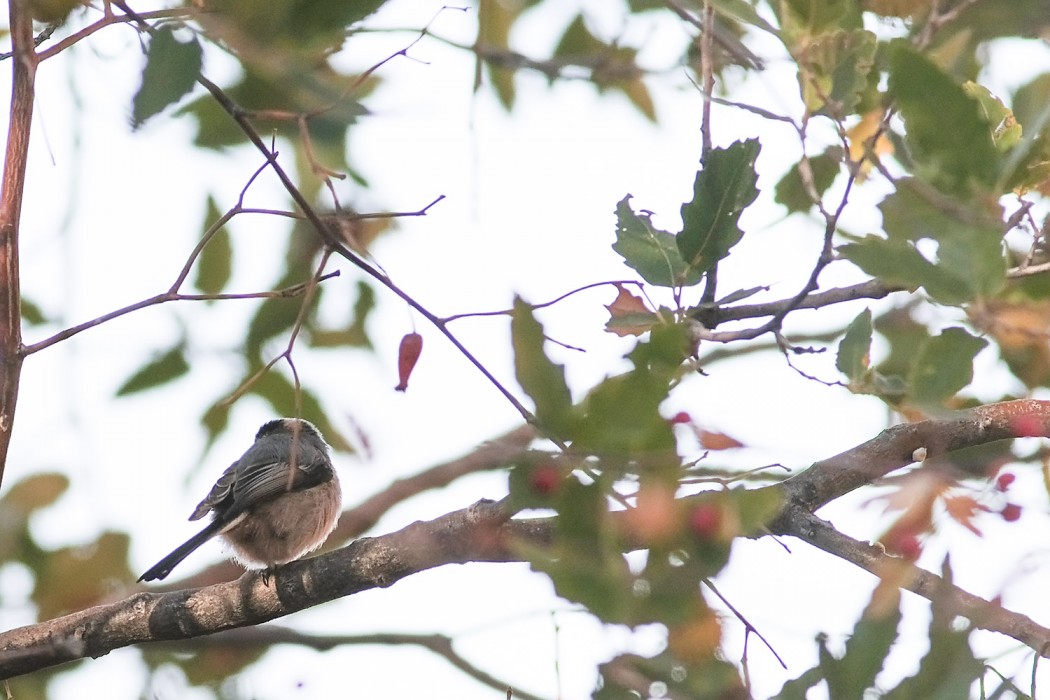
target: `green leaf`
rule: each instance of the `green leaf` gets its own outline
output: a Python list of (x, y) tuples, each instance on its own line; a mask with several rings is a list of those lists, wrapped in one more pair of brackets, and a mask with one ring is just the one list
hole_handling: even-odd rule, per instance
[(931, 296), (945, 303), (960, 304), (971, 298), (970, 289), (966, 281), (958, 279), (946, 274), (923, 256), (908, 242), (892, 241), (873, 235), (868, 235), (856, 241), (839, 247), (838, 251), (842, 257), (852, 262), (865, 272), (890, 284), (903, 286), (910, 288), (925, 287)]
[(205, 430), (207, 439), (202, 453), (206, 453), (214, 444), (218, 438), (227, 428), (229, 421), (231, 404), (226, 401), (226, 397), (223, 396), (206, 409), (201, 419), (201, 423)]
[[(886, 586), (878, 586), (868, 607), (856, 625), (847, 643), (844, 655), (838, 662), (837, 684), (833, 684), (829, 675), (829, 696), (836, 698), (863, 698), (866, 690), (875, 686), (875, 680), (885, 661), (897, 637), (897, 630), (902, 618), (899, 605), (900, 594), (898, 590), (889, 591)], [(895, 595), (897, 605), (890, 607), (875, 597)]]
[[(883, 215), (883, 226), (890, 240), (869, 236), (839, 248), (840, 254), (868, 273), (890, 283), (911, 287), (922, 286), (936, 301), (956, 305), (995, 295), (1005, 284), (1006, 262), (998, 221), (985, 208), (941, 193), (916, 178), (899, 180), (897, 189), (879, 205)], [(915, 245), (923, 240), (936, 243), (936, 260), (928, 259)]]
[(665, 467), (677, 473), (678, 463), (674, 458), (675, 441), (670, 425), (659, 413), (659, 406), (667, 397), (669, 389), (666, 379), (657, 374), (641, 370), (637, 370), (605, 379), (589, 393), (582, 403), (584, 416), (574, 433), (574, 445), (583, 451), (622, 458), (643, 455), (653, 462), (652, 468)]
[(564, 32), (552, 55), (563, 58), (570, 57), (582, 58), (588, 57), (596, 53), (603, 53), (610, 47), (591, 33), (587, 27), (582, 13), (577, 15)]
[[(224, 226), (214, 233), (202, 251), (198, 259), (194, 286), (205, 294), (218, 294), (224, 289), (230, 278), (232, 270), (232, 247), (228, 229)], [(213, 199), (210, 195), (207, 200), (205, 219), (202, 228), (205, 232), (218, 221), (222, 215)]]
[(825, 114), (839, 120), (855, 113), (861, 101), (861, 95), (869, 89), (868, 77), (873, 68), (877, 42), (876, 36), (871, 31), (859, 30), (842, 30), (820, 35), (798, 52), (799, 80), (803, 100), (809, 112)]
[(901, 43), (893, 43), (890, 58), (889, 93), (896, 99), (906, 126), (906, 140), (921, 177), (943, 191), (965, 197), (980, 191), (990, 192), (996, 181), (1000, 167), (1000, 156), (992, 138), (993, 127), (984, 120), (979, 102), (970, 97), (964, 89), (926, 57)]
[(57, 549), (41, 560), (32, 559), (26, 562), (36, 573), (32, 597), (37, 613), (45, 620), (73, 610), (82, 610), (111, 594), (114, 580), (127, 580), (132, 576), (128, 566), (128, 554), (130, 539), (129, 533), (104, 531), (91, 541)]
[[(754, 6), (745, 0), (712, 0), (711, 4), (716, 13), (744, 24), (749, 24), (775, 35), (779, 34), (777, 29), (759, 15)], [(667, 5), (664, 3), (657, 3), (663, 7)]]
[(354, 305), (350, 322), (342, 328), (311, 328), (309, 340), (311, 347), (352, 347), (371, 348), (372, 344), (367, 332), (367, 323), (370, 313), (375, 309), (375, 290), (367, 283), (360, 280), (357, 284), (358, 293)]
[(1022, 126), (1018, 122), (1013, 113), (1003, 102), (986, 88), (972, 81), (968, 81), (963, 84), (963, 89), (967, 95), (978, 102), (984, 120), (991, 130), (991, 135), (993, 142), (1000, 151), (1006, 151), (1018, 144), (1022, 137)]
[(379, 8), (385, 0), (269, 0), (263, 3), (252, 0), (214, 0), (208, 5), (209, 15), (203, 21), (212, 39), (238, 49), (235, 54), (254, 56), (245, 49), (252, 47), (266, 47), (266, 59), (270, 59), (272, 66), (282, 69), (298, 64), (305, 66), (315, 63), (342, 43), (350, 26), (360, 21)]
[(1047, 182), (1050, 177), (1050, 73), (1044, 73), (1018, 89), (1013, 98), (1013, 112), (1024, 130), (1020, 143), (1008, 153), (1000, 179), (1007, 187), (1038, 188), (1043, 191), (1047, 191)]
[(807, 670), (795, 678), (784, 683), (779, 693), (770, 700), (806, 700), (810, 697), (808, 691), (821, 683), (824, 678), (824, 674), (818, 665)]
[(186, 374), (190, 368), (185, 356), (185, 348), (181, 343), (147, 363), (126, 380), (116, 392), (116, 396), (124, 396), (154, 388), (174, 380)]
[(789, 49), (793, 51), (808, 44), (815, 38), (825, 33), (845, 29), (862, 29), (862, 20), (858, 4), (849, 0), (781, 0), (773, 5), (779, 15), (781, 30), (778, 34), (785, 42)]
[[(344, 35), (347, 28), (363, 20), (381, 7), (387, 0), (294, 0), (290, 2), (283, 0), (289, 6), (288, 15), (289, 22), (286, 26), (285, 32), (292, 37), (300, 39), (304, 36), (308, 36), (332, 34), (337, 36)], [(267, 0), (271, 3), (280, 4), (281, 0)], [(254, 4), (253, 0), (245, 1)]]
[(715, 148), (703, 156), (701, 169), (694, 180), (694, 198), (681, 207), (683, 228), (676, 240), (679, 252), (689, 266), (703, 273), (715, 266), (744, 235), (738, 226), (740, 215), (757, 197), (755, 162), (761, 148), (758, 139), (732, 143), (728, 148)]
[(851, 383), (863, 379), (869, 370), (870, 364), (870, 349), (872, 338), (872, 315), (870, 309), (865, 309), (849, 325), (843, 338), (839, 343), (836, 361), (836, 368), (846, 376)]
[(636, 271), (645, 281), (655, 285), (669, 287), (689, 286), (697, 284), (702, 277), (701, 272), (688, 266), (682, 258), (673, 235), (668, 232), (655, 228), (652, 224), (649, 212), (635, 213), (630, 205), (631, 195), (627, 194), (616, 206), (617, 221), (616, 240), (612, 248), (625, 259), (626, 264)]
[(883, 226), (890, 239), (916, 242), (927, 238), (937, 243), (937, 266), (940, 274), (963, 282), (967, 290), (965, 302), (977, 297), (988, 297), (997, 293), (1005, 283), (1007, 266), (1003, 247), (1000, 221), (979, 205), (947, 196), (914, 178), (898, 180), (897, 190), (883, 200), (879, 207), (883, 215)]
[(975, 657), (969, 643), (970, 629), (958, 630), (938, 627), (936, 617), (931, 623), (929, 652), (920, 661), (918, 673), (905, 679), (895, 688), (881, 696), (885, 700), (912, 700), (918, 698), (925, 700), (953, 700), (971, 697), (971, 688), (982, 676), (985, 671), (985, 664)]
[(545, 427), (562, 436), (571, 426), (572, 412), (572, 401), (570, 392), (565, 380), (564, 367), (553, 363), (544, 352), (545, 337), (542, 326), (534, 317), (531, 306), (516, 296), (513, 306), (511, 328), (516, 374), (519, 383), (535, 404), (537, 420)]
[(22, 320), (31, 325), (41, 325), (45, 324), (49, 321), (41, 308), (35, 303), (23, 296), (21, 300), (21, 316)]
[[(509, 52), (509, 35), (511, 27), (523, 8), (517, 2), (512, 6), (499, 0), (481, 0), (478, 4), (478, 19), (477, 42), (478, 46), (487, 48), (495, 55), (505, 54)], [(498, 99), (505, 109), (509, 110), (513, 107), (516, 95), (515, 82), (515, 71), (499, 60), (493, 58), (484, 60), (492, 86)], [(475, 93), (481, 86), (480, 73), (481, 53), (479, 53), (474, 89)]]
[(301, 297), (270, 297), (263, 301), (249, 323), (249, 328), (245, 342), (246, 352), (249, 358), (260, 358), (263, 346), (266, 342), (292, 327), (298, 317), (302, 302)]
[(278, 415), (287, 417), (298, 416), (313, 423), (320, 431), (329, 445), (335, 450), (352, 453), (356, 450), (352, 444), (334, 425), (328, 418), (328, 412), (324, 410), (315, 394), (302, 387), (295, 387), (279, 370), (270, 369), (252, 385), (250, 392), (266, 400)]
[(768, 486), (760, 488), (734, 488), (726, 492), (736, 509), (740, 528), (740, 534), (744, 536), (753, 536), (765, 533), (765, 525), (779, 513), (784, 504), (784, 491), (778, 486)]
[(153, 34), (147, 52), (147, 59), (140, 86), (133, 100), (132, 111), (132, 125), (136, 130), (148, 119), (178, 101), (192, 89), (202, 66), (202, 48), (194, 36), (184, 43), (177, 39), (173, 28), (167, 26), (157, 29)]
[(566, 480), (558, 494), (557, 502), (556, 540), (552, 551), (534, 552), (531, 558), (533, 568), (548, 574), (558, 594), (566, 599), (583, 604), (593, 613), (606, 622), (631, 624), (633, 620), (635, 603), (631, 583), (633, 578), (624, 557), (616, 545), (614, 530), (608, 521), (607, 496), (604, 488), (597, 483), (583, 484), (573, 478)]
[(973, 336), (962, 328), (954, 327), (946, 329), (940, 334), (929, 339), (922, 349), (909, 377), (910, 397), (915, 403), (922, 405), (939, 405), (951, 398), (973, 380), (973, 359), (988, 344), (987, 340)]
[[(802, 164), (796, 163), (781, 179), (775, 187), (775, 201), (787, 208), (788, 213), (805, 212), (812, 208), (815, 203), (807, 189), (802, 174)], [(840, 171), (842, 162), (842, 148), (832, 147), (821, 154), (808, 158), (813, 188), (817, 196), (821, 197), (830, 188)]]
[(63, 474), (46, 472), (32, 475), (16, 482), (11, 486), (0, 500), (4, 512), (9, 514), (15, 512), (27, 514), (35, 510), (52, 505), (69, 487), (69, 478)]

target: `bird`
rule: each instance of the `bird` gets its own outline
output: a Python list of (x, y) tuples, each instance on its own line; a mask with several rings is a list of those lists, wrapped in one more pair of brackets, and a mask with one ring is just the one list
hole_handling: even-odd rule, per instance
[(224, 471), (208, 494), (196, 507), (188, 519), (195, 522), (210, 513), (212, 519), (203, 529), (142, 574), (138, 582), (162, 580), (191, 553), (213, 537), (220, 536), (230, 545), (236, 559), (247, 567), (262, 565), (271, 573), (279, 565), (296, 560), (319, 547), (335, 527), (341, 510), (341, 487), (330, 457), (329, 447), (318, 429), (308, 421), (296, 418), (279, 418), (266, 423), (257, 431), (254, 444)]

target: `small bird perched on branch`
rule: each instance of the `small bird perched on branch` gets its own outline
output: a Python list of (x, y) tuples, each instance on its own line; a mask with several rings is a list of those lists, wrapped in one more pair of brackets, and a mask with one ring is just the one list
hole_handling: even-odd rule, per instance
[(208, 525), (157, 563), (139, 578), (139, 582), (164, 579), (176, 565), (212, 537), (222, 536), (232, 548), (237, 559), (247, 565), (263, 565), (269, 568), (295, 560), (319, 547), (333, 530), (341, 510), (341, 488), (329, 454), (329, 447), (315, 426), (302, 419), (284, 418), (267, 422), (257, 432), (254, 444), (222, 474), (207, 496), (198, 505), (188, 520), (199, 520), (210, 512), (213, 518)]

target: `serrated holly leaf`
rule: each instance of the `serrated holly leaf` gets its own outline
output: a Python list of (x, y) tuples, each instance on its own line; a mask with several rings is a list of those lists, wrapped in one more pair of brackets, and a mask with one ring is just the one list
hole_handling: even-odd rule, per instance
[(984, 119), (979, 102), (969, 96), (963, 88), (925, 56), (901, 43), (895, 43), (890, 53), (889, 93), (896, 99), (906, 126), (906, 140), (921, 177), (943, 191), (965, 197), (977, 191), (990, 191), (995, 184), (1000, 168), (1000, 156), (991, 136), (993, 128)]
[(870, 349), (872, 338), (872, 315), (870, 309), (865, 309), (849, 325), (843, 338), (839, 343), (836, 361), (836, 368), (845, 375), (851, 383), (864, 379), (870, 367)]
[(136, 130), (147, 120), (178, 101), (192, 89), (202, 66), (202, 48), (194, 36), (185, 42), (179, 42), (172, 27), (166, 26), (158, 29), (153, 33), (147, 52), (147, 60), (140, 85), (132, 103), (132, 125)]
[(172, 381), (185, 374), (189, 371), (189, 365), (185, 357), (185, 347), (180, 344), (147, 363), (126, 380), (116, 392), (116, 396), (124, 396), (154, 388)]
[(616, 211), (617, 220), (616, 241), (611, 247), (623, 257), (628, 266), (635, 270), (647, 283), (668, 287), (690, 286), (698, 283), (702, 277), (701, 272), (688, 266), (682, 258), (673, 235), (657, 228), (652, 224), (649, 212), (635, 213), (630, 205), (631, 195), (627, 195), (617, 204)]
[(676, 238), (678, 249), (682, 257), (690, 267), (703, 273), (715, 266), (744, 235), (737, 225), (742, 212), (759, 195), (756, 187), (757, 177), (754, 166), (761, 147), (757, 139), (736, 142), (725, 148), (714, 148), (703, 156), (701, 169), (694, 180), (693, 199), (681, 207), (683, 228)]

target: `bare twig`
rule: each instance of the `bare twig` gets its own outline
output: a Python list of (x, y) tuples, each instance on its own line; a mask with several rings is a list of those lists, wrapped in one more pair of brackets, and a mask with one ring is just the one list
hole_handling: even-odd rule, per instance
[[(312, 282), (302, 282), (283, 289), (265, 292), (205, 294), (188, 294), (168, 292), (152, 296), (85, 322), (65, 329), (41, 341), (25, 346), (22, 352), (27, 356), (47, 348), (80, 333), (138, 310), (173, 301), (205, 301), (280, 298), (288, 298), (302, 295)], [(340, 276), (339, 271), (334, 271), (318, 278), (322, 281)]]
[[(605, 281), (588, 284), (569, 291), (552, 300), (539, 303), (530, 303), (528, 307), (535, 310), (552, 306), (571, 296), (583, 291), (603, 286), (613, 286), (632, 285), (641, 286), (641, 283), (635, 280), (620, 280), (616, 281)], [(510, 316), (513, 312), (512, 308), (504, 310), (460, 313), (445, 317), (441, 320), (445, 323), (466, 318), (498, 316)]]
[(758, 637), (774, 656), (779, 664), (786, 670), (787, 666), (775, 649), (770, 643), (750, 621), (722, 594), (710, 579), (706, 578), (702, 581), (721, 601), (745, 627), (747, 633), (753, 633)]
[[(461, 672), (483, 684), (500, 691), (508, 689), (508, 683), (500, 680), (479, 668), (457, 652), (450, 637), (440, 634), (381, 633), (351, 635), (324, 635), (303, 633), (286, 627), (270, 625), (235, 629), (209, 636), (196, 638), (192, 642), (182, 641), (161, 643), (157, 646), (175, 651), (197, 651), (203, 648), (224, 648), (267, 647), (279, 644), (292, 644), (321, 651), (327, 651), (347, 645), (381, 645), (385, 646), (406, 645), (419, 646), (443, 658)], [(543, 700), (539, 696), (514, 688), (514, 697), (526, 700)]]

